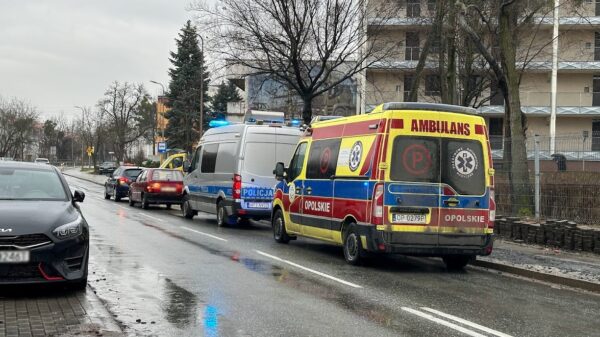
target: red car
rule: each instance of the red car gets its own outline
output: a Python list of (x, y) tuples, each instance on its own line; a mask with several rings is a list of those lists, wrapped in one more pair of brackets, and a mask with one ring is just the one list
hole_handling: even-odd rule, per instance
[(129, 205), (134, 206), (138, 201), (143, 209), (147, 209), (150, 204), (165, 204), (169, 210), (172, 204), (181, 204), (183, 193), (183, 175), (181, 171), (168, 169), (145, 169), (138, 177), (135, 182), (130, 185), (129, 194)]

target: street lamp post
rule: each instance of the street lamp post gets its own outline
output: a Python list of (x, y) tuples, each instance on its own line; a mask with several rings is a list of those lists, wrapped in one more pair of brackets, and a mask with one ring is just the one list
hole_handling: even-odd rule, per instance
[[(82, 113), (82, 133), (83, 135), (83, 130), (85, 126), (85, 111), (82, 107), (78, 106), (73, 106), (76, 108), (80, 109)], [(82, 169), (83, 167), (83, 162), (84, 164), (83, 158), (84, 160), (84, 144), (83, 137), (82, 137), (81, 141), (82, 145), (81, 158)]]

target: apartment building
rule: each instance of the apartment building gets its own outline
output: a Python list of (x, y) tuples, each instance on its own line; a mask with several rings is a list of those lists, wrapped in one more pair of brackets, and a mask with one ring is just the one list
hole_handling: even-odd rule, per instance
[[(574, 7), (569, 4), (559, 6), (558, 26), (559, 32), (558, 47), (556, 130), (556, 138), (577, 137), (583, 142), (575, 145), (583, 151), (600, 151), (600, 2), (586, 0)], [(432, 23), (432, 17), (435, 12), (435, 0), (398, 0), (397, 15), (384, 23), (385, 35), (389, 38), (388, 43), (396, 43), (397, 53), (392, 57), (377, 63), (364, 72), (362, 84), (362, 111), (367, 112), (382, 101), (407, 101), (417, 63)], [(520, 56), (530, 50), (525, 67), (520, 88), (522, 108), (527, 117), (527, 133), (529, 138), (535, 134), (545, 137), (550, 134), (552, 57), (553, 53), (552, 42), (554, 23), (552, 13), (535, 19), (536, 29), (529, 34), (536, 34), (533, 45), (519, 45)], [(501, 149), (502, 145), (504, 103), (494, 84), (490, 83), (482, 94), (488, 100), (478, 109), (488, 121), (490, 135), (496, 140), (492, 144), (495, 149)], [(436, 62), (427, 62), (425, 69), (425, 75), (420, 83), (418, 101), (439, 102), (439, 81), (436, 77), (437, 67)], [(556, 152), (573, 151), (571, 142), (556, 141)], [(435, 58), (435, 47), (431, 57)], [(533, 39), (522, 39), (529, 42)]]

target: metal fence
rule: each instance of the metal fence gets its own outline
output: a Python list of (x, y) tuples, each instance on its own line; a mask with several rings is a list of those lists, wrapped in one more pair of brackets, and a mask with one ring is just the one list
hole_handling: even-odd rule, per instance
[(530, 137), (526, 139), (527, 162), (522, 164), (520, 172), (511, 162), (504, 160), (503, 147), (511, 143), (511, 139), (504, 142), (496, 140), (492, 155), (494, 160), (497, 213), (506, 216), (516, 216), (546, 219), (559, 219), (570, 220), (585, 224), (600, 224), (600, 138), (583, 135), (573, 135), (557, 136), (554, 141), (554, 151), (551, 150), (551, 138), (544, 136)]

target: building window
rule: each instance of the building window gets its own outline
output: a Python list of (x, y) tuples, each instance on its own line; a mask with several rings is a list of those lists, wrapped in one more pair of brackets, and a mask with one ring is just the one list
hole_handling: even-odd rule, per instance
[(405, 60), (417, 60), (419, 59), (420, 51), (420, 42), (419, 33), (417, 32), (406, 32), (406, 41)]
[(410, 99), (410, 93), (413, 87), (414, 81), (414, 75), (410, 74), (405, 74), (404, 77), (404, 101), (409, 103)]
[(600, 151), (600, 120), (594, 120), (592, 123), (592, 151)]
[(430, 96), (439, 96), (441, 93), (441, 86), (440, 79), (439, 75), (427, 75), (425, 79), (425, 95)]
[(489, 138), (490, 142), (490, 146), (492, 150), (501, 150), (503, 147), (503, 118), (489, 118), (488, 129)]
[(600, 106), (600, 75), (594, 75), (593, 77), (592, 100), (592, 106)]
[(600, 59), (600, 32), (595, 32), (594, 47), (594, 59), (595, 61), (599, 61)]
[(427, 4), (427, 8), (430, 15), (435, 13), (436, 9), (436, 0), (428, 0)]
[(407, 17), (420, 17), (421, 5), (421, 0), (407, 0)]
[(600, 1), (596, 1), (595, 4), (595, 16), (600, 16)]
[(504, 104), (504, 99), (502, 94), (499, 88), (499, 84), (496, 80), (492, 80), (490, 84), (490, 105), (498, 105), (503, 106)]

